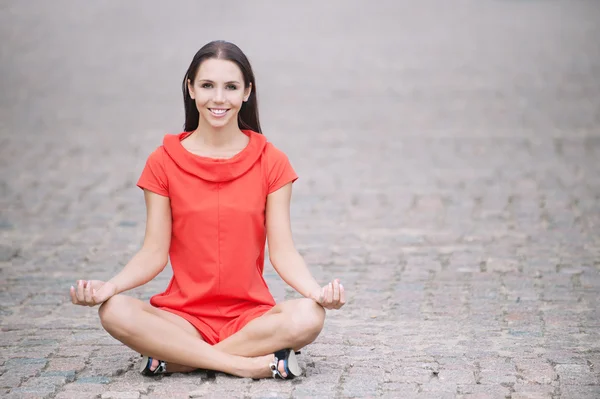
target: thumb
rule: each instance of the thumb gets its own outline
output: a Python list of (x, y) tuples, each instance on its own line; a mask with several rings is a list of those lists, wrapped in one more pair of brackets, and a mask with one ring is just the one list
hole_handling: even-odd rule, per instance
[(317, 303), (322, 304), (324, 302), (325, 298), (325, 287), (322, 287), (318, 295), (318, 298)]
[(107, 288), (105, 284), (98, 290), (93, 290), (93, 298), (96, 303), (100, 303), (104, 302), (110, 298), (112, 295), (113, 297), (113, 292)]
[(323, 300), (322, 295), (322, 289), (314, 289), (316, 290), (312, 291), (309, 297), (317, 303), (320, 304), (322, 301)]

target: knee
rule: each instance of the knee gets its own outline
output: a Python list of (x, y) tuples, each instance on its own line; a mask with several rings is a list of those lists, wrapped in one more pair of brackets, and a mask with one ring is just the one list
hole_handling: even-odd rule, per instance
[(300, 299), (291, 316), (290, 332), (292, 340), (305, 343), (307, 342), (312, 342), (319, 334), (323, 328), (325, 317), (325, 310), (319, 305), (311, 299)]
[(104, 329), (112, 335), (121, 335), (130, 330), (130, 326), (133, 320), (132, 315), (132, 308), (131, 303), (125, 295), (115, 295), (102, 304), (98, 310), (101, 323)]

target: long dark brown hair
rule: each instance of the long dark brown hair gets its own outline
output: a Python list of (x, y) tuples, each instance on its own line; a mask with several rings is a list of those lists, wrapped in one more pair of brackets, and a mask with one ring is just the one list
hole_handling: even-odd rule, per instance
[(188, 79), (193, 84), (200, 66), (202, 62), (208, 59), (221, 59), (234, 62), (240, 69), (243, 75), (245, 89), (252, 85), (251, 93), (247, 101), (243, 103), (238, 115), (238, 125), (240, 129), (247, 129), (252, 130), (258, 133), (262, 133), (259, 121), (257, 97), (257, 89), (254, 75), (250, 63), (246, 56), (239, 47), (232, 43), (220, 40), (218, 41), (213, 41), (203, 46), (195, 55), (184, 77), (182, 87), (184, 100), (185, 118), (184, 131), (188, 132), (197, 129), (199, 122), (199, 114), (195, 102), (190, 95), (188, 85)]

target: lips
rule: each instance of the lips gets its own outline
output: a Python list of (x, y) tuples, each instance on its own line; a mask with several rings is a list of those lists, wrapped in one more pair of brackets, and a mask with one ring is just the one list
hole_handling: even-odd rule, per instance
[(229, 109), (210, 108), (209, 109), (209, 110), (213, 116), (217, 117), (221, 117), (225, 115), (229, 110)]

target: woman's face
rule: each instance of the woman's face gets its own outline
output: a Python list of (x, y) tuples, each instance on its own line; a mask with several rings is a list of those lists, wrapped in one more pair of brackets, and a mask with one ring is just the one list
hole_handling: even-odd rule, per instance
[(200, 115), (200, 121), (204, 121), (215, 128), (221, 128), (233, 124), (237, 125), (237, 116), (242, 105), (248, 98), (251, 91), (251, 86), (245, 89), (243, 76), (240, 69), (234, 62), (220, 59), (207, 59), (201, 63), (194, 81), (188, 80), (188, 87), (190, 95), (194, 100)]

